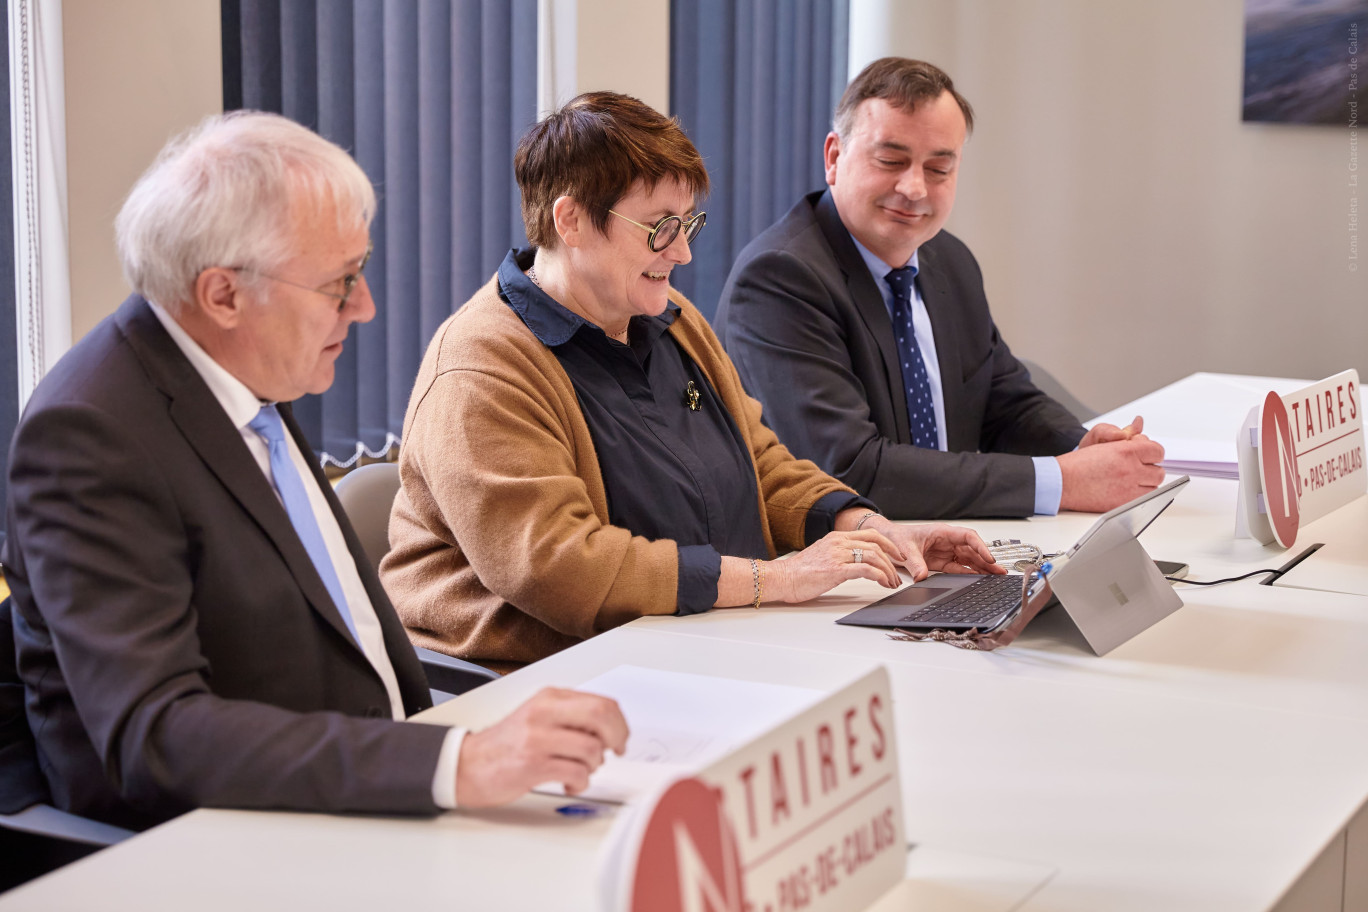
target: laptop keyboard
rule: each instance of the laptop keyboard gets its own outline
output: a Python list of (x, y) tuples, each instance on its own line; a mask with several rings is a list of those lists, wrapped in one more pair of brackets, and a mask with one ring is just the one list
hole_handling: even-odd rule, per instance
[(955, 595), (931, 605), (916, 610), (902, 618), (903, 622), (961, 627), (981, 627), (986, 623), (994, 623), (1010, 610), (1020, 604), (1022, 579), (1019, 575), (1002, 576), (988, 576), (965, 588)]

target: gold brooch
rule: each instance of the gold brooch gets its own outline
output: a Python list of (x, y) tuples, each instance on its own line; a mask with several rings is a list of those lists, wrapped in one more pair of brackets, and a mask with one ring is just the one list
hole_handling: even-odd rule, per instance
[(701, 411), (700, 396), (699, 391), (694, 381), (690, 380), (687, 384), (684, 394), (684, 400), (687, 407), (692, 411)]

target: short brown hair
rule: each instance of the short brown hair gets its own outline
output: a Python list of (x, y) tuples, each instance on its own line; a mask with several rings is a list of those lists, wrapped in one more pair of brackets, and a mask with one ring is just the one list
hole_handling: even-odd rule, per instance
[(701, 156), (675, 118), (668, 118), (634, 97), (608, 92), (583, 93), (531, 128), (520, 140), (514, 162), (527, 238), (536, 247), (554, 248), (558, 242), (553, 219), (553, 205), (560, 196), (571, 196), (585, 207), (596, 230), (606, 234), (609, 212), (639, 181), (649, 190), (668, 177), (686, 185), (698, 200), (707, 194), (710, 182)]
[(863, 101), (873, 98), (883, 99), (895, 107), (911, 112), (920, 102), (937, 100), (943, 92), (949, 92), (958, 105), (965, 119), (967, 132), (972, 132), (974, 119), (972, 108), (966, 99), (957, 92), (950, 77), (943, 71), (931, 63), (899, 57), (886, 57), (875, 61), (865, 67), (847, 87), (834, 113), (834, 130), (843, 141), (847, 139), (854, 123), (855, 112)]

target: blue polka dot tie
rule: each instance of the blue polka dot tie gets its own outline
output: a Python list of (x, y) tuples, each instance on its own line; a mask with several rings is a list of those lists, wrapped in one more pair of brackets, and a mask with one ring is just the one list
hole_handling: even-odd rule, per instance
[(890, 270), (885, 277), (893, 292), (892, 324), (897, 344), (907, 404), (911, 439), (914, 446), (933, 449), (938, 449), (938, 430), (928, 373), (914, 333), (912, 300), (913, 280), (917, 271), (913, 265)]

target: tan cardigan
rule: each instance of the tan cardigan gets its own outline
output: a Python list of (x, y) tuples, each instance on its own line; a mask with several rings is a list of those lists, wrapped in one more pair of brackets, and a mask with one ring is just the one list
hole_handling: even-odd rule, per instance
[[(423, 359), (405, 419), (400, 459), (402, 489), (395, 502), (389, 530), (392, 548), (380, 567), (383, 583), (416, 644), (506, 670), (544, 657), (602, 631), (644, 615), (671, 615), (676, 609), (678, 558), (674, 541), (646, 539), (609, 524), (607, 500), (594, 445), (571, 382), (553, 352), (542, 344), (498, 295), (497, 275), (439, 328)], [(673, 289), (670, 298), (683, 309), (668, 331), (705, 374), (740, 429), (756, 468), (764, 537), (771, 554), (802, 547), (808, 509), (826, 493), (850, 490), (807, 461), (796, 460), (761, 421), (761, 405), (744, 392), (738, 375), (704, 317)]]

